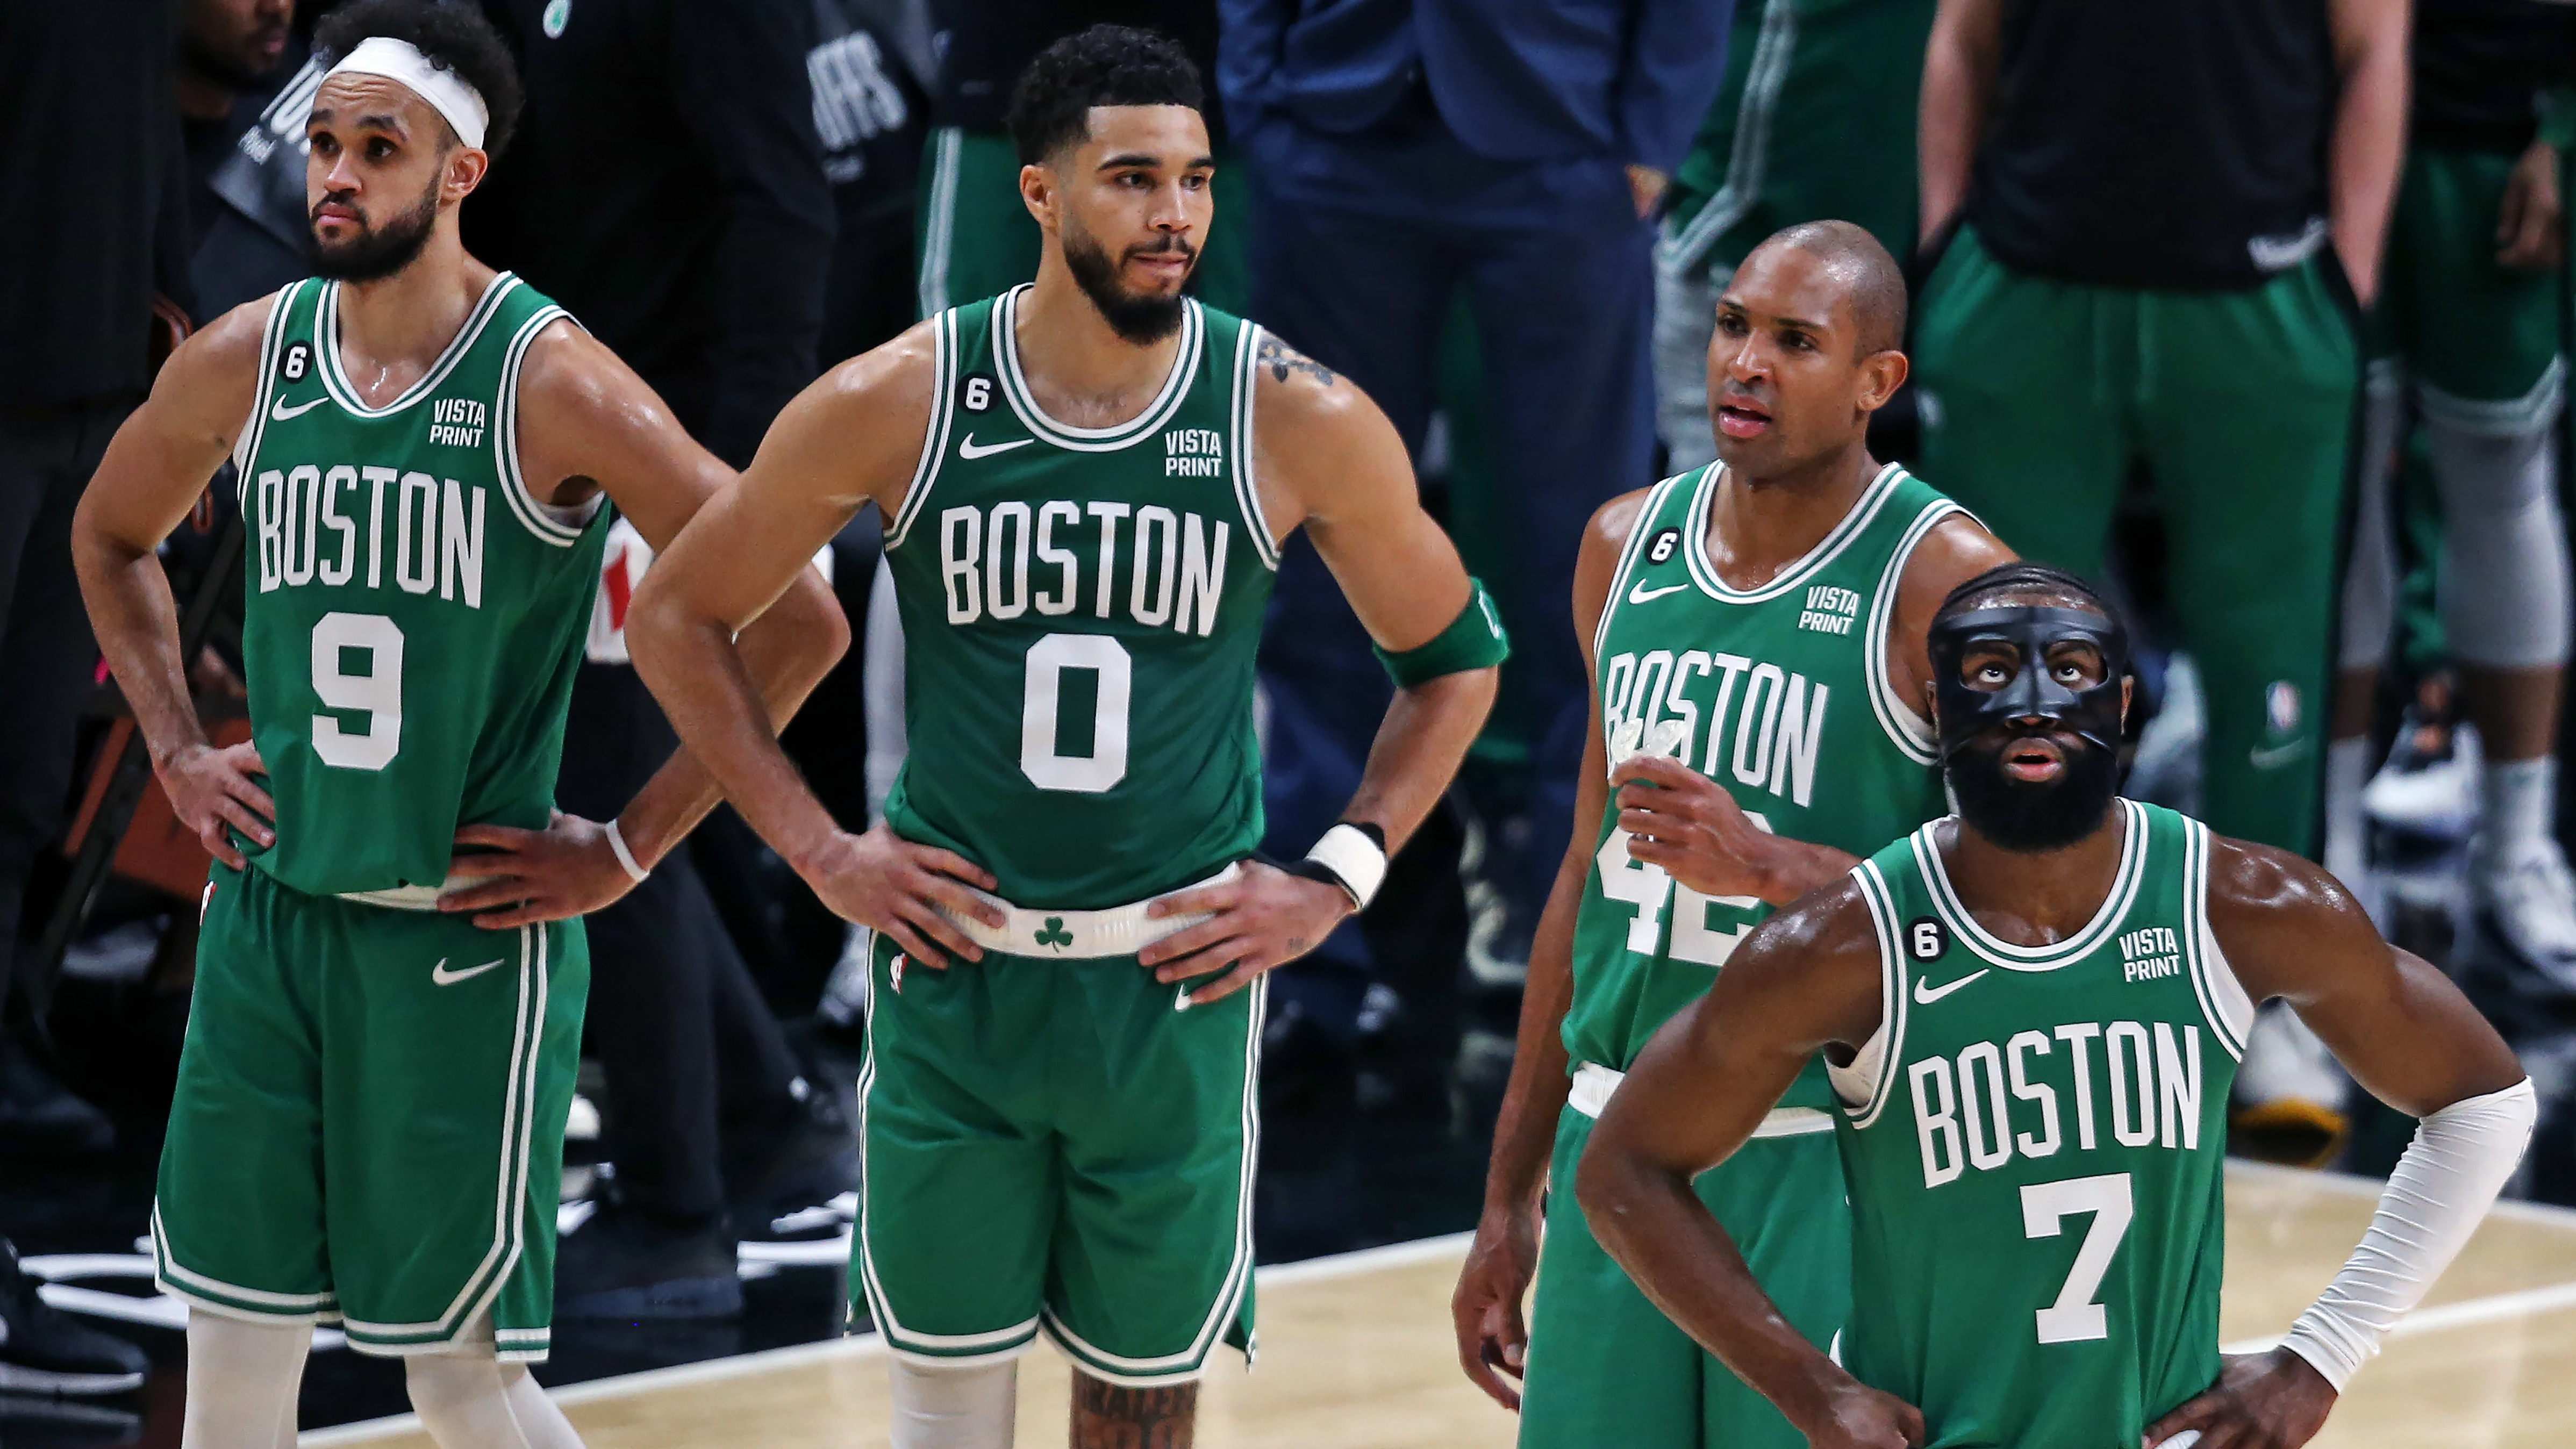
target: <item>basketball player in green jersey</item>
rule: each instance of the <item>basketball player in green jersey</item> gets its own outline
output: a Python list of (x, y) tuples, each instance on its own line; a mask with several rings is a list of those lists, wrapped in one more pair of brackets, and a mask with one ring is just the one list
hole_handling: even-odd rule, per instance
[[(577, 1443), (523, 1367), (547, 1352), (557, 1180), (589, 968), (577, 916), (619, 897), (718, 797), (707, 773), (679, 756), (613, 821), (595, 824), (551, 810), (567, 706), (613, 504), (661, 544), (731, 475), (686, 436), (645, 384), (526, 284), (467, 255), (457, 214), (506, 139), (520, 99), (507, 51), (474, 9), (415, 0), (358, 0), (323, 23), (316, 49), (332, 59), (305, 132), (317, 278), (232, 311), (178, 350), (110, 447), (75, 520), (75, 554), (91, 619), (176, 811), (218, 857), (206, 893), (194, 998), (159, 1181), (153, 1233), (159, 1286), (190, 1305), (185, 1445), (259, 1449), (293, 1442), (297, 1385), (315, 1321), (339, 1320), (357, 1350), (404, 1357), (412, 1399), (442, 1449)], [(191, 705), (169, 586), (155, 552), (229, 454), (237, 464), (247, 537), (243, 650), (253, 740), (214, 749)], [(811, 577), (784, 579), (777, 607), (742, 634), (747, 668), (777, 716), (791, 710), (846, 641), (828, 590)]]
[[(1220, 1338), (1249, 1349), (1255, 1094), (1263, 972), (1307, 951), (1356, 908), (1446, 786), (1488, 709), (1504, 644), (1483, 597), (1419, 502), (1398, 435), (1362, 393), (1249, 324), (1198, 305), (1182, 292), (1209, 225), (1212, 166), (1195, 72), (1175, 45), (1147, 32), (1103, 25), (1058, 42), (1029, 66), (1012, 105), (1022, 196), (1046, 239), (1036, 283), (939, 316), (829, 375), (784, 411), (738, 490), (700, 516), (659, 559), (628, 618), (633, 655), (681, 733), (748, 819), (841, 915), (875, 930), (862, 1104), (865, 1187), (851, 1279), (894, 1355), (897, 1449), (988, 1449), (1010, 1443), (1016, 1357), (1042, 1332), (1075, 1362), (1074, 1443), (1187, 1445), (1201, 1364)], [(844, 832), (803, 787), (764, 726), (727, 641), (821, 542), (870, 501), (890, 520), (887, 553), (905, 633), (909, 755), (878, 829)], [(1249, 859), (1262, 831), (1252, 663), (1279, 544), (1301, 526), (1333, 569), (1400, 686), (1344, 822), (1288, 870)]]
[[(1753, 922), (1848, 869), (1855, 855), (1942, 811), (1930, 732), (1915, 706), (1928, 672), (1924, 630), (1944, 592), (2009, 553), (1971, 518), (1919, 480), (1868, 456), (1866, 423), (1903, 380), (1904, 285), (1890, 256), (1860, 226), (1831, 221), (1787, 228), (1749, 253), (1717, 304), (1707, 389), (1721, 462), (1605, 505), (1582, 546), (1574, 604), (1597, 683), (1572, 844), (1542, 921), (1477, 1237), (1452, 1304), (1462, 1366), (1482, 1389), (1520, 1413), (1523, 1446), (1795, 1446), (1795, 1430), (1662, 1316), (1591, 1238), (1568, 1190), (1595, 1116), (1637, 1051), (1668, 1016), (1705, 990)], [(1820, 1066), (1764, 1125), (1746, 1160), (1700, 1181), (1706, 1203), (1746, 1238), (1758, 1273), (1818, 1345), (1840, 1330), (1848, 1289), (1847, 1221)], [(1541, 1190), (1553, 1178), (1543, 1258), (1536, 1243)], [(1520, 1305), (1536, 1268), (1537, 1297), (1525, 1332)]]
[[(2315, 1435), (2344, 1384), (2459, 1250), (2519, 1160), (2537, 1115), (2531, 1084), (2496, 1033), (2437, 969), (2384, 943), (2352, 896), (2320, 868), (2278, 849), (2224, 838), (2174, 812), (2117, 798), (2116, 752), (2127, 699), (2125, 634), (2096, 595), (2072, 574), (2020, 563), (1971, 581), (1946, 600), (1931, 630), (1937, 726), (1959, 816), (1922, 827), (1755, 931), (1710, 993), (1656, 1036), (1599, 1125), (1579, 1181), (1582, 1207), (1604, 1243), (1670, 1315), (1776, 1404), (1817, 1449), (2292, 1449)], [(2226, 1101), (2257, 1002), (2283, 997), (2371, 1092), (2422, 1121), (2355, 1256), (2275, 1350), (2222, 1361), (2218, 1346)], [(1820, 1050), (1829, 1055), (1854, 1223), (1853, 1307), (1837, 1364), (1785, 1321), (1689, 1186), (1692, 1175), (1731, 1158)]]

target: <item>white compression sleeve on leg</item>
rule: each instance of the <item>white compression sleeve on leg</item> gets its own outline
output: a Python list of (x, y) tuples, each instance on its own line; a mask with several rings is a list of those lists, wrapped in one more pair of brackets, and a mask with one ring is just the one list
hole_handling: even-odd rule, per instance
[(2510, 1088), (2457, 1102), (2422, 1119), (2415, 1136), (2391, 1174), (2368, 1231), (2344, 1267), (2292, 1328), (2284, 1344), (2311, 1364), (2340, 1392), (2404, 1314), (2415, 1307), (2469, 1238), (2520, 1161), (2535, 1126), (2537, 1110), (2534, 1086), (2528, 1078)]
[(2442, 501), (2444, 540), (2441, 608), (2451, 652), (2463, 663), (2505, 670), (2563, 663), (2569, 650), (2570, 560), (2556, 497), (2554, 408), (2547, 416), (2511, 433), (2465, 425), (2428, 406), (2423, 424)]
[(2405, 411), (2402, 378), (2393, 362), (2372, 363), (2364, 393), (2365, 420), (2356, 501), (2341, 606), (2340, 669), (2377, 668), (2386, 657), (2394, 624), (2398, 583), (2393, 514), (2393, 478), (2398, 430)]
[(929, 1368), (897, 1358), (891, 1364), (893, 1394), (892, 1449), (1011, 1449), (1015, 1433), (1017, 1360), (960, 1368)]
[(192, 1308), (188, 1316), (185, 1402), (181, 1449), (259, 1449), (263, 1446), (292, 1446), (297, 1430), (296, 1404), (303, 1366), (311, 1348), (313, 1330), (309, 1323), (256, 1323)]
[(467, 1340), (449, 1351), (410, 1355), (404, 1359), (409, 1397), (432, 1440), (442, 1449), (581, 1449), (581, 1439), (521, 1365), (497, 1362), (486, 1319)]

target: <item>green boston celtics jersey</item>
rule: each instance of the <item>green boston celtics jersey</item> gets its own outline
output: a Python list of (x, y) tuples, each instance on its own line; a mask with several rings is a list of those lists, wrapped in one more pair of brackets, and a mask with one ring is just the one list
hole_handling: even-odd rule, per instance
[(1023, 906), (1097, 910), (1198, 880), (1251, 853), (1263, 832), (1260, 762), (1253, 724), (1254, 655), (1278, 557), (1252, 480), (1252, 413), (1257, 326), (1189, 302), (1172, 371), (1157, 397), (1131, 422), (1103, 429), (1073, 428), (1046, 417), (1025, 382), (1014, 327), (1026, 286), (935, 318), (936, 382), (924, 454), (886, 544), (906, 649), (908, 755), (885, 809), (903, 837), (956, 850), (993, 872), (1001, 896)]
[(235, 452), (249, 540), (243, 650), (254, 737), (277, 809), (277, 844), (249, 857), (280, 883), (314, 895), (436, 885), (445, 879), (460, 823), (544, 827), (550, 815), (571, 683), (597, 582), (608, 509), (561, 510), (530, 496), (518, 468), (518, 375), (529, 344), (563, 311), (507, 272), (496, 277), (436, 364), (385, 406), (366, 405), (339, 365), (339, 284), (307, 280), (281, 292), (266, 326), (253, 411)]
[[(1722, 468), (1717, 464), (1664, 481), (1650, 492), (1621, 557), (1594, 641), (1605, 750), (1612, 767), (1641, 750), (1673, 755), (1725, 787), (1755, 820), (1780, 835), (1861, 855), (1944, 811), (1930, 734), (1888, 677), (1886, 662), (1899, 579), (1919, 540), (1958, 507), (1894, 464), (1879, 473), (1843, 521), (1803, 559), (1750, 592), (1727, 586), (1708, 559), (1706, 535)], [(1606, 811), (1577, 919), (1573, 952), (1574, 994), (1562, 1031), (1573, 1060), (1624, 1069), (1659, 1026), (1707, 988), (1730, 952), (1771, 909), (1755, 897), (1709, 897), (1677, 884), (1660, 868), (1631, 860), (1615, 811)], [(1825, 1107), (1832, 1101), (1820, 1064), (1791, 1089), (1783, 1105)]]
[(2211, 935), (2205, 903), (2211, 836), (2206, 826), (2162, 808), (2122, 800), (2123, 850), (2108, 900), (2087, 927), (2053, 947), (2019, 947), (1996, 938), (1968, 915), (1945, 874), (1930, 825), (1855, 868), (1880, 941), (1888, 1024), (1834, 1080), (1846, 1106), (1837, 1126), (1855, 1219), (1853, 1312), (1843, 1340), (1844, 1363), (1862, 1380), (1921, 1407), (1935, 1448), (2128, 1449), (2149, 1422), (2210, 1385), (2218, 1371), (2226, 1102), (2254, 1011)]

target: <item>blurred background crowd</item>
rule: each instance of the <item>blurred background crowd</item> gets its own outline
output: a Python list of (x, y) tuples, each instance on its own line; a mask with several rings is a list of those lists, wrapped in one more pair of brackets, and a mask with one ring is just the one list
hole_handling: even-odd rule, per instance
[[(1370, 910), (1278, 978), (1265, 1044), (1265, 1262), (1467, 1226), (1538, 910), (1564, 851), (1587, 687), (1565, 605), (1581, 523), (1603, 499), (1712, 458), (1705, 364), (1713, 301), (1751, 246), (1784, 224), (1839, 216), (1911, 261), (1915, 380), (1872, 437), (2031, 555), (2110, 581), (2146, 641), (2130, 792), (2327, 861), (2400, 941), (2451, 969), (2518, 1044), (2550, 1105), (2520, 1192), (2576, 1203), (2576, 888), (2563, 843), (2561, 676), (2571, 630), (2564, 421), (2566, 148), (2576, 137), (2576, 6), (2518, 0), (1490, 0), (451, 0), (481, 6), (517, 51), (529, 98), (521, 133), (463, 215), (468, 248), (559, 300), (736, 467), (799, 388), (927, 315), (1029, 279), (1038, 248), (1001, 118), (1018, 69), (1054, 38), (1105, 20), (1176, 36), (1210, 76), (1219, 209), (1194, 288), (1364, 386), (1403, 433), (1428, 500), (1502, 604), (1516, 644), (1502, 703), (1455, 791)], [(87, 630), (66, 551), (71, 506), (158, 359), (191, 329), (305, 274), (308, 38), (329, 0), (4, 0), (0, 41), (0, 1228), (30, 1257), (0, 1280), (0, 1313), (105, 1321), (158, 1357), (175, 1350), (135, 1255), (187, 1007), (203, 856), (158, 800)], [(551, 1380), (838, 1331), (840, 1256), (854, 1180), (849, 1095), (860, 1037), (848, 933), (740, 823), (721, 810), (643, 886), (589, 924), (596, 968), (557, 1319), (607, 1324), (592, 1341), (560, 1332)], [(1389, 686), (1317, 557), (1300, 542), (1283, 562), (1261, 663), (1271, 851), (1300, 853), (1348, 800)], [(876, 813), (903, 749), (901, 646), (868, 513), (831, 545), (832, 583), (862, 640), (787, 732), (789, 750), (845, 823)], [(621, 528), (599, 589), (560, 787), (565, 810), (611, 815), (673, 744), (625, 656), (622, 615), (651, 550)], [(2286, 1017), (2268, 1021), (2239, 1086), (2237, 1149), (2307, 1164), (2382, 1170), (2404, 1137)], [(221, 485), (171, 546), (201, 706), (219, 738), (240, 738), (238, 525)], [(343, 1354), (313, 1387), (344, 1418), (394, 1403), (398, 1382)], [(633, 1324), (630, 1289), (691, 1283), (705, 1320)]]

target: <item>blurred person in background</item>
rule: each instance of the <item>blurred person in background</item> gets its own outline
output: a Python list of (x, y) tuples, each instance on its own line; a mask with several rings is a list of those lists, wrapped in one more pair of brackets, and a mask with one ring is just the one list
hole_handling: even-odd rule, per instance
[[(1586, 677), (1567, 614), (1576, 552), (1593, 508), (1654, 478), (1652, 219), (1722, 81), (1730, 5), (1721, 0), (1542, 1), (1505, 8), (1463, 0), (1221, 0), (1219, 83), (1250, 194), (1248, 313), (1325, 367), (1349, 376), (1385, 409), (1419, 468), (1434, 407), (1443, 328), (1462, 287), (1479, 337), (1496, 497), (1478, 505), (1510, 523), (1497, 598), (1520, 645), (1515, 688), (1537, 701), (1527, 822), (1486, 831), (1499, 857), (1486, 866), (1515, 907), (1493, 954), (1525, 961), (1528, 937), (1564, 846), (1584, 733)], [(1321, 558), (1301, 541), (1285, 553), (1261, 657), (1267, 714), (1267, 849), (1292, 851), (1330, 824), (1358, 778), (1388, 686)], [(1384, 973), (1358, 928), (1346, 925), (1280, 982), (1283, 1007), (1356, 1017), (1365, 979)]]
[[(748, 464), (774, 412), (815, 374), (835, 216), (808, 76), (820, 39), (814, 0), (480, 0), (519, 57), (529, 96), (523, 131), (507, 166), (496, 171), (468, 240), (554, 297), (652, 385), (692, 436), (734, 468)], [(614, 1170), (594, 1216), (563, 1240), (556, 1286), (559, 1314), (573, 1319), (697, 1318), (740, 1311), (737, 1240), (767, 1232), (776, 1208), (823, 1200), (849, 1187), (850, 1131), (831, 1094), (810, 1084), (720, 915), (706, 875), (726, 852), (677, 852), (618, 904), (588, 920), (594, 954), (620, 983), (593, 1002), (588, 1038), (606, 1073), (601, 1145)], [(676, 739), (624, 656), (623, 609), (652, 552), (624, 531), (611, 541), (590, 643), (572, 701), (571, 732), (585, 747), (567, 759), (558, 794), (568, 811), (612, 809), (675, 749)]]
[[(185, 299), (186, 175), (167, 58), (179, 43), (175, 6), (159, 0), (85, 0), (85, 4), (0, 6), (0, 198), (0, 332), (10, 343), (0, 361), (0, 679), (6, 679), (10, 705), (0, 712), (0, 1025), (8, 1022), (18, 976), (50, 965), (17, 959), (23, 894), (34, 857), (55, 837), (71, 769), (75, 723), (97, 659), (68, 552), (71, 514), (111, 435), (148, 388), (157, 330), (171, 343), (177, 330), (157, 321), (156, 296)], [(77, 1396), (138, 1389), (148, 1364), (139, 1348), (81, 1325), (43, 1302), (6, 1239), (0, 1237), (0, 1388)], [(0, 1026), (0, 1150), (103, 1150), (113, 1143), (113, 1124), (36, 1064), (14, 1033)]]
[(2360, 488), (2343, 608), (2342, 663), (2328, 757), (2325, 865), (2357, 890), (2370, 886), (2363, 790), (2378, 762), (2372, 751), (2374, 696), (2400, 594), (2392, 485), (2408, 431), (2418, 431), (2429, 455), (2441, 535), (2438, 587), (2442, 636), (2460, 677), (2463, 714), (2480, 736), (2471, 883), (2478, 918), (2491, 939), (2556, 991), (2576, 991), (2576, 879), (2555, 836), (2558, 715), (2570, 627), (2570, 563), (2557, 494), (2557, 430), (2566, 379), (2560, 338), (2565, 240), (2558, 141), (2542, 134), (2541, 95), (2576, 78), (2576, 8), (2534, 0), (2425, 0), (2415, 15), (2410, 143), (2373, 324)]
[(1917, 307), (1916, 355), (1922, 468), (2026, 556), (2100, 579), (2113, 512), (2134, 470), (2151, 474), (2166, 523), (2172, 607), (2207, 698), (2203, 812), (2216, 831), (2306, 853), (2314, 848), (2344, 498), (2360, 374), (2353, 302), (2372, 301), (2401, 160), (2407, 89), (2406, 0), (2184, 0), (2144, 7), (2117, 0), (1942, 0), (1925, 59), (1920, 118), (1921, 236), (1941, 253)]
[[(68, 540), (73, 511), (112, 434), (148, 389), (154, 357), (186, 333), (188, 184), (170, 64), (179, 45), (178, 6), (170, 0), (89, 0), (0, 7), (0, 247), (0, 491), (0, 675), (10, 694), (0, 714), (0, 1023), (49, 963), (18, 959), (23, 899), (31, 865), (61, 827), (77, 722), (98, 657), (73, 574)], [(113, 1143), (113, 1125), (30, 1058), (22, 1034), (0, 1029), (0, 1146), (102, 1151)]]
[(180, 40), (173, 67), (191, 185), (191, 246), (201, 244), (224, 204), (210, 189), (214, 175), (235, 152), (238, 140), (256, 121), (299, 48), (291, 28), (293, 0), (182, 0)]
[(1753, 246), (1784, 226), (1828, 217), (1856, 222), (1899, 259), (1910, 255), (1915, 239), (1917, 83), (1936, 0), (1759, 0), (1738, 7), (1728, 47), (1726, 83), (1676, 173), (1656, 250), (1655, 346), (1658, 432), (1667, 449), (1666, 472), (1678, 473), (1706, 464), (1718, 455), (1707, 404), (1707, 357), (1718, 293)]

